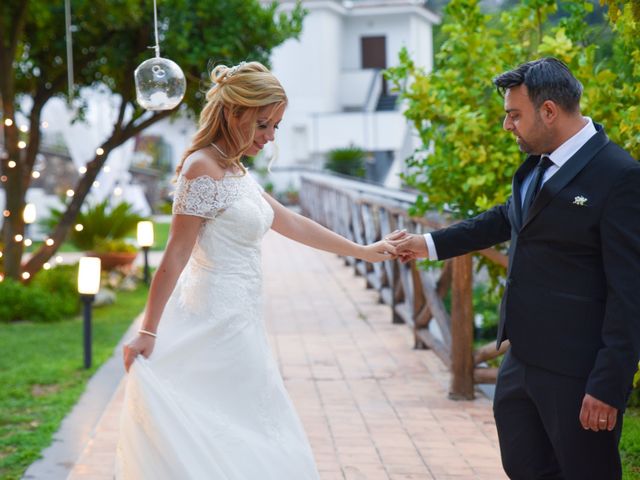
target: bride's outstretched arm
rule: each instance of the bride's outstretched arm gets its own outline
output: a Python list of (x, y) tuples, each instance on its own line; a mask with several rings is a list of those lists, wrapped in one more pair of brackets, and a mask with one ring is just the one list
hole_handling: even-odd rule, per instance
[(155, 338), (148, 333), (155, 334), (163, 311), (168, 300), (175, 287), (177, 281), (188, 260), (196, 240), (203, 218), (189, 215), (173, 215), (169, 237), (164, 254), (151, 282), (148, 299), (141, 327), (146, 333), (140, 333), (130, 342), (124, 346), (124, 364), (127, 371), (135, 358), (138, 354), (148, 357), (151, 353), (155, 344)]
[(395, 248), (387, 240), (399, 238), (405, 234), (401, 232), (395, 232), (387, 239), (368, 245), (360, 245), (339, 235), (308, 218), (289, 210), (265, 192), (264, 198), (271, 206), (275, 213), (272, 229), (281, 234), (291, 239), (312, 247), (345, 256), (351, 256), (372, 262), (387, 260), (395, 257)]

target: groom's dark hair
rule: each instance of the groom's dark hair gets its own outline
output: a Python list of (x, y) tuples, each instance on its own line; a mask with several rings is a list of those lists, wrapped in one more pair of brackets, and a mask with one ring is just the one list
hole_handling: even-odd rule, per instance
[(573, 113), (579, 111), (579, 104), (583, 88), (581, 84), (573, 75), (567, 66), (558, 59), (551, 57), (546, 57), (522, 64), (513, 70), (503, 73), (494, 78), (493, 82), (501, 96), (507, 89), (524, 84), (527, 88), (528, 95), (537, 110), (546, 100), (551, 100), (567, 112)]

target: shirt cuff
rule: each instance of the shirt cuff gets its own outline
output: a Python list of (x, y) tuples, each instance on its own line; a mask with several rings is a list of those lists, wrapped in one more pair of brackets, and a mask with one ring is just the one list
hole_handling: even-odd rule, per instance
[(424, 236), (428, 251), (428, 256), (429, 260), (438, 260), (438, 257), (434, 241), (432, 235), (429, 233), (425, 233)]

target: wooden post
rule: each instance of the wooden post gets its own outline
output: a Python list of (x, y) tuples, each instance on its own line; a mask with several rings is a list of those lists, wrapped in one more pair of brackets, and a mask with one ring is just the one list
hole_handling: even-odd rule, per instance
[(456, 400), (470, 400), (474, 398), (474, 383), (473, 376), (474, 372), (473, 353), (473, 316), (472, 293), (472, 259), (469, 254), (452, 259), (452, 297), (451, 328), (452, 341), (451, 350), (451, 373), (452, 373), (449, 398)]

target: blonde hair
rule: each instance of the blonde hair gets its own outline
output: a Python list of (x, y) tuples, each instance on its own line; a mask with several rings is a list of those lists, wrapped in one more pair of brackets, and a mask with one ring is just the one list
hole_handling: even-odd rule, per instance
[[(265, 66), (258, 62), (243, 62), (233, 67), (218, 64), (209, 75), (214, 85), (205, 93), (207, 102), (200, 115), (199, 127), (176, 169), (176, 176), (180, 174), (186, 158), (193, 153), (222, 139), (226, 147), (225, 156), (220, 158), (220, 165), (226, 169), (234, 167), (245, 170), (240, 161), (243, 153), (252, 145), (259, 109), (271, 105), (279, 106), (287, 104), (287, 97), (281, 84)], [(247, 112), (243, 119), (249, 126), (248, 130), (239, 128), (239, 117)]]

